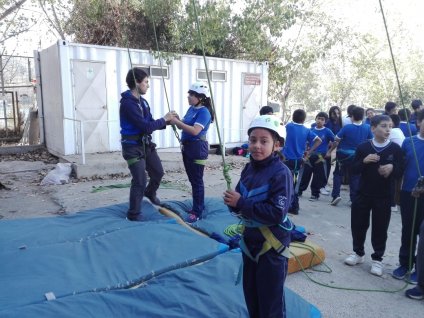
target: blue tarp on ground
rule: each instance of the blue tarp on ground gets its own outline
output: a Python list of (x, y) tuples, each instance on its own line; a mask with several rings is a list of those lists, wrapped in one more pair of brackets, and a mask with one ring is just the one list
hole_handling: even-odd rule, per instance
[[(200, 236), (158, 213), (156, 208), (145, 202), (142, 207), (146, 222), (130, 222), (124, 219), (128, 204), (122, 204), (86, 211), (73, 215), (61, 217), (0, 221), (0, 317), (136, 317), (247, 317), (241, 285), (234, 285), (241, 259), (240, 252), (228, 251), (228, 247), (209, 238)], [(207, 206), (210, 211), (198, 225), (205, 232), (221, 232), (227, 226), (237, 222), (216, 199), (207, 199)], [(286, 295), (288, 317), (320, 317), (319, 311), (299, 296), (287, 290)], [(56, 299), (47, 301), (45, 295), (50, 292)], [(172, 201), (169, 206), (179, 204)], [(184, 201), (183, 206), (191, 203)], [(129, 289), (134, 286), (139, 288)]]

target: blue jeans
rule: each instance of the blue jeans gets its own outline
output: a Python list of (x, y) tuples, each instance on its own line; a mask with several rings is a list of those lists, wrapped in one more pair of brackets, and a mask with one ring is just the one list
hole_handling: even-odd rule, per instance
[(196, 160), (206, 160), (208, 156), (208, 142), (206, 141), (199, 140), (197, 141), (183, 142), (183, 161), (186, 171), (189, 180), (192, 187), (192, 192), (193, 204), (192, 213), (200, 217), (205, 209), (204, 200), (204, 184), (203, 179), (204, 169), (205, 165), (200, 163), (196, 162)]

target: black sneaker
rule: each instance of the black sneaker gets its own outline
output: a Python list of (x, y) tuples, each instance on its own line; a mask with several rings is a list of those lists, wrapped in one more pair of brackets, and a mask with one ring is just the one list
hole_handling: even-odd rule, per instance
[(405, 295), (409, 298), (413, 299), (420, 300), (424, 299), (424, 294), (420, 287), (417, 286), (413, 288), (405, 291)]
[(289, 209), (288, 213), (295, 215), (298, 215), (299, 213), (299, 208), (295, 208), (293, 209)]
[(161, 202), (156, 195), (149, 195), (145, 194), (145, 197), (149, 199), (152, 204), (157, 205), (161, 205)]
[(309, 201), (314, 202), (314, 201), (318, 201), (319, 199), (319, 197), (317, 196), (312, 195), (309, 199)]
[(130, 221), (136, 221), (141, 222), (142, 220), (142, 215), (141, 213), (136, 215), (129, 215), (128, 213), (126, 219)]
[(335, 206), (341, 201), (341, 197), (339, 196), (334, 198), (333, 198), (331, 202), (330, 201), (330, 205)]

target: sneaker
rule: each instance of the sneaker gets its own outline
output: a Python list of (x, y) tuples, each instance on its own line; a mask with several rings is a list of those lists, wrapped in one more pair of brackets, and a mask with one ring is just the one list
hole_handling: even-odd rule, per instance
[(415, 271), (410, 274), (411, 275), (406, 275), (406, 282), (410, 284), (417, 285), (417, 272)]
[(408, 272), (408, 267), (403, 265), (400, 266), (392, 272), (392, 277), (396, 279), (403, 280)]
[(313, 195), (309, 198), (310, 199), (308, 200), (313, 202), (314, 201), (318, 201), (319, 199), (319, 197), (317, 196), (313, 196)]
[(323, 188), (328, 192), (332, 191), (331, 190), (331, 188), (327, 185)]
[(422, 290), (417, 286), (413, 288), (405, 291), (405, 295), (409, 298), (413, 299), (420, 300), (424, 299), (424, 294)]
[(292, 208), (294, 209), (289, 209), (288, 213), (295, 215), (298, 215), (299, 213), (299, 208)]
[(137, 215), (129, 215), (127, 214), (126, 220), (131, 221), (136, 221), (141, 222), (142, 220), (142, 215), (141, 213)]
[(161, 205), (161, 202), (156, 195), (151, 195), (145, 194), (145, 197), (149, 199), (152, 204), (157, 205)]
[(382, 276), (383, 274), (384, 266), (382, 262), (373, 260), (372, 263), (370, 273), (377, 276)]
[(360, 256), (355, 253), (348, 256), (344, 261), (345, 264), (352, 266), (363, 263), (364, 261), (364, 256)]
[(335, 206), (341, 201), (341, 197), (339, 196), (334, 198), (333, 198), (331, 202), (330, 201), (330, 205)]
[(185, 218), (185, 222), (190, 224), (193, 223), (197, 222), (197, 221), (201, 218), (196, 215), (197, 214), (192, 213), (188, 213), (187, 217)]
[(325, 195), (329, 195), (330, 194), (329, 191), (327, 191), (324, 187), (320, 189), (320, 194)]

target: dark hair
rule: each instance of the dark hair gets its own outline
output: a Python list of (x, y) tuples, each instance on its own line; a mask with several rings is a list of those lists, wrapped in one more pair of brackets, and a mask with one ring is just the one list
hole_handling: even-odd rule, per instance
[(424, 110), (419, 110), (417, 114), (417, 122), (422, 122), (420, 121), (424, 120)]
[(381, 122), (386, 121), (391, 121), (391, 118), (387, 115), (377, 115), (373, 117), (372, 117), (370, 121), (371, 126), (374, 127), (378, 126)]
[(325, 118), (325, 122), (327, 122), (328, 118), (329, 118), (327, 113), (325, 112), (319, 112), (316, 116), (315, 118), (321, 117)]
[(270, 106), (265, 106), (261, 107), (261, 108), (259, 112), (260, 115), (268, 115), (270, 112), (272, 115), (273, 111), (273, 108)]
[(399, 115), (395, 114), (392, 114), (388, 117), (390, 117), (393, 123), (393, 128), (398, 128), (400, 123), (400, 119), (401, 120)]
[(205, 97), (201, 99), (202, 106), (203, 105), (207, 108), (210, 113), (211, 117), (211, 123), (214, 122), (214, 114), (211, 102), (211, 98), (207, 97), (206, 98), (204, 94), (198, 94), (203, 96)]
[(353, 105), (349, 105), (347, 108), (347, 112), (349, 118), (350, 117), (353, 115), (353, 110), (358, 106), (351, 104)]
[(405, 108), (405, 109), (403, 108), (399, 110), (398, 113), (399, 116), (401, 121), (409, 121), (409, 119), (411, 116), (411, 112), (410, 110)]
[(304, 123), (304, 122), (306, 118), (306, 112), (302, 109), (296, 109), (293, 113), (292, 118), (293, 122), (298, 123)]
[(338, 110), (340, 115), (337, 119), (339, 126), (341, 127), (342, 125), (341, 110), (339, 106), (334, 106), (330, 107), (328, 114), (329, 112), (329, 119), (333, 122), (334, 122), (332, 118), (332, 114), (334, 114), (336, 109), (337, 110)]
[(134, 77), (137, 82), (137, 83), (141, 83), (148, 75), (145, 71), (140, 68), (136, 67), (133, 67), (135, 68), (129, 70), (126, 77), (126, 82), (128, 86), (131, 90), (134, 89), (135, 89), (136, 85), (134, 79)]
[(388, 114), (397, 107), (397, 104), (394, 102), (390, 101), (386, 103), (384, 108), (386, 113)]
[(417, 100), (413, 100), (411, 103), (411, 107), (415, 110), (416, 110), (421, 106), (423, 105), (421, 100), (419, 99), (415, 99)]
[(200, 94), (195, 91), (191, 90), (189, 90), (188, 93), (189, 94), (194, 96), (199, 99), (200, 104), (201, 104), (207, 108), (211, 116), (211, 122), (214, 122), (214, 115), (211, 103), (211, 98), (206, 96), (205, 94)]
[(368, 111), (373, 111), (374, 112), (375, 111), (374, 108), (367, 108), (365, 111), (365, 115), (367, 115)]
[(364, 114), (364, 108), (356, 106), (355, 106), (352, 111), (352, 117), (354, 121), (358, 121), (363, 120)]

